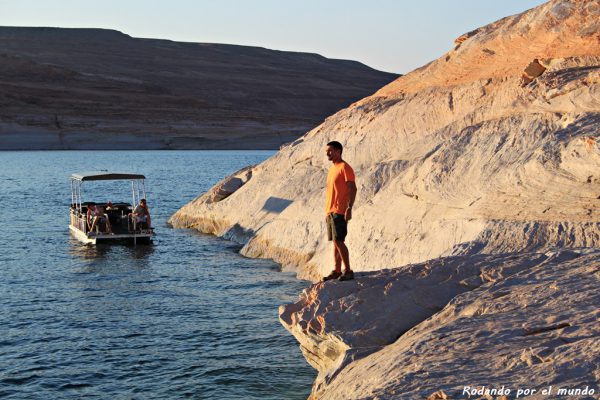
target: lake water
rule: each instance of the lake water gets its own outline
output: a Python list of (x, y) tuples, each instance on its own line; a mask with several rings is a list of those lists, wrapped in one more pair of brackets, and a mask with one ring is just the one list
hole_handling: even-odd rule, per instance
[[(171, 229), (165, 221), (179, 208), (228, 174), (244, 166), (261, 162), (274, 153), (262, 151), (174, 151), (66, 152), (0, 152), (0, 390), (0, 398), (25, 399), (154, 399), (177, 398), (217, 399), (306, 399), (316, 372), (304, 361), (295, 339), (277, 322), (277, 305), (295, 300), (307, 283), (296, 279), (293, 274), (281, 272), (272, 261), (242, 258), (237, 244), (189, 230)], [(69, 177), (71, 173), (103, 169), (137, 172), (146, 175), (147, 197), (157, 235), (152, 246), (85, 246), (73, 239), (68, 231), (68, 208), (71, 200)], [(129, 185), (124, 189), (113, 183), (116, 196), (107, 194), (112, 187), (101, 186), (98, 196), (92, 196), (94, 183), (85, 184), (87, 200), (130, 201)]]

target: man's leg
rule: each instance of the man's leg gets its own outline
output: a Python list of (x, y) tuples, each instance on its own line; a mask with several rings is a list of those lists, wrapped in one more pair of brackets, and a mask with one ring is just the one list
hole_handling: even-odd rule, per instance
[(334, 270), (341, 273), (342, 257), (336, 245), (336, 241), (334, 241), (333, 252), (334, 250), (334, 266), (335, 266)]
[[(339, 241), (338, 240), (334, 241), (334, 248), (336, 252), (336, 262), (339, 257), (343, 263), (345, 267), (345, 271), (351, 271), (351, 269), (349, 259), (349, 252), (347, 247), (343, 241)], [(336, 264), (336, 268), (338, 268), (337, 264)]]
[(332, 218), (331, 214), (326, 216), (327, 232), (328, 240), (333, 241), (334, 247), (333, 245), (334, 257), (334, 270), (328, 275), (323, 278), (323, 281), (327, 281), (333, 279), (337, 279), (341, 275), (341, 271), (342, 259), (337, 248), (335, 244), (335, 227)]

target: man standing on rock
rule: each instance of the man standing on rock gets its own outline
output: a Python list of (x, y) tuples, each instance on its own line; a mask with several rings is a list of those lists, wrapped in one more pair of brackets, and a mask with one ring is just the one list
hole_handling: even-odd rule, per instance
[[(343, 149), (342, 144), (336, 141), (332, 141), (327, 144), (326, 153), (328, 160), (333, 163), (329, 170), (327, 178), (326, 201), (326, 218), (328, 238), (334, 245), (334, 254), (335, 268), (329, 275), (323, 278), (323, 281), (340, 278), (338, 279), (342, 281), (354, 279), (354, 274), (350, 266), (348, 249), (344, 242), (347, 232), (347, 223), (352, 217), (352, 207), (354, 203), (357, 191), (354, 172), (351, 166), (342, 159), (342, 153)], [(343, 275), (341, 269), (342, 261), (345, 267)]]

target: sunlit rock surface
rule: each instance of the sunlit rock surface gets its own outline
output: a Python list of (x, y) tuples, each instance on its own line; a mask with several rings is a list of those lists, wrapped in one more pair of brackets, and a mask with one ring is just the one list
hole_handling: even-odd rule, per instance
[[(537, 264), (494, 282), (487, 283), (472, 291), (458, 295), (441, 311), (414, 327), (391, 344), (347, 366), (328, 385), (315, 384), (312, 397), (324, 399), (425, 399), (439, 392), (445, 394), (448, 399), (469, 398), (463, 393), (465, 385), (479, 390), (482, 386), (499, 389), (504, 387), (512, 390), (508, 398), (514, 399), (518, 389), (536, 389), (537, 393), (525, 398), (536, 399), (562, 398), (558, 394), (559, 388), (571, 390), (563, 398), (584, 399), (597, 398), (599, 391), (600, 329), (599, 318), (600, 250), (580, 252), (564, 252), (558, 253)], [(501, 396), (475, 396), (474, 399), (502, 399)], [(403, 318), (403, 313), (390, 313), (388, 319)], [(586, 387), (594, 390), (594, 396), (581, 394)], [(554, 387), (551, 395), (541, 393), (550, 386)], [(439, 297), (433, 288), (430, 293), (434, 299)]]
[(320, 372), (313, 388), (313, 398), (352, 399), (384, 399), (457, 398), (462, 386), (501, 385), (538, 388), (547, 385), (584, 388), (599, 381), (598, 282), (600, 235), (600, 4), (591, 1), (555, 0), (521, 14), (508, 17), (459, 37), (451, 50), (437, 60), (394, 81), (374, 94), (329, 117), (324, 123), (283, 149), (266, 162), (252, 168), (252, 178), (221, 202), (209, 202), (210, 194), (200, 196), (177, 212), (170, 220), (175, 226), (192, 227), (240, 242), (246, 256), (273, 258), (287, 268), (295, 268), (300, 277), (316, 281), (332, 269), (331, 245), (326, 241), (323, 205), (326, 174), (329, 165), (324, 154), (326, 142), (339, 139), (345, 146), (344, 157), (355, 169), (359, 191), (347, 240), (354, 270), (359, 272), (355, 281), (319, 283), (308, 288), (296, 303), (280, 307), (280, 322), (296, 337), (307, 360)]
[(323, 382), (329, 382), (343, 367), (356, 358), (375, 352), (392, 343), (406, 331), (444, 308), (447, 303), (458, 294), (472, 290), (487, 283), (500, 281), (506, 277), (547, 261), (549, 255), (524, 253), (515, 255), (454, 257), (432, 260), (425, 263), (405, 266), (389, 270), (360, 273), (354, 281), (318, 283), (306, 289), (296, 303), (280, 307), (280, 321), (299, 341), (303, 352), (309, 363), (319, 371), (317, 387)]
[[(324, 123), (251, 170), (252, 178), (222, 202), (207, 202), (202, 196), (185, 206), (170, 219), (174, 225), (192, 227), (221, 236), (230, 236), (244, 244), (243, 254), (254, 257), (270, 257), (288, 267), (297, 269), (300, 277), (316, 279), (332, 269), (331, 245), (326, 242), (323, 204), (326, 175), (329, 164), (324, 153), (326, 143), (334, 138), (345, 144), (344, 158), (355, 168), (359, 192), (347, 239), (355, 271), (377, 270), (452, 255), (522, 251), (543, 251), (556, 247), (594, 247), (600, 245), (600, 141), (597, 136), (600, 119), (600, 51), (598, 25), (600, 6), (594, 1), (553, 1), (517, 16), (509, 17), (481, 29), (441, 58), (393, 82), (375, 94), (328, 118)], [(543, 60), (548, 69), (522, 88), (523, 72), (534, 59)]]

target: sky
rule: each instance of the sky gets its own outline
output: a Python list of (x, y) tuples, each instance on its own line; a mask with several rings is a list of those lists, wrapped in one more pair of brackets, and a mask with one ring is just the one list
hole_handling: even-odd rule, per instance
[(280, 50), (317, 53), (330, 58), (357, 60), (376, 69), (398, 73), (406, 73), (435, 59), (451, 49), (454, 39), (464, 33), (509, 15), (516, 14), (543, 3), (543, 0), (298, 0), (163, 0), (0, 0), (0, 26), (36, 26), (102, 28), (115, 29), (134, 37), (167, 39), (179, 41), (248, 45)]

